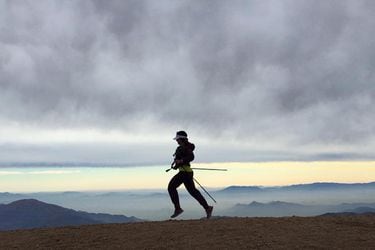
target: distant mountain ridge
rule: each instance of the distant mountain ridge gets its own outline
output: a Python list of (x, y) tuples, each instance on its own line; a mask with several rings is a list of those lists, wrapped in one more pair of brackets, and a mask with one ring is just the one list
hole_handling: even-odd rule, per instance
[(318, 183), (305, 184), (301, 184), (293, 185), (282, 187), (281, 188), (285, 190), (306, 190), (310, 191), (315, 190), (319, 190), (340, 189), (345, 189), (366, 188), (375, 188), (375, 182), (365, 183), (344, 183), (324, 182), (316, 182)]
[(237, 192), (239, 193), (250, 192), (277, 191), (321, 191), (325, 190), (344, 189), (353, 189), (368, 188), (375, 189), (375, 182), (365, 183), (346, 183), (324, 182), (315, 182), (317, 183), (302, 184), (290, 185), (277, 187), (247, 186), (229, 186), (216, 192), (220, 193), (224, 193)]
[(0, 204), (0, 230), (6, 230), (23, 229), (47, 227), (52, 227), (69, 226), (91, 224), (116, 223), (128, 223), (142, 221), (141, 219), (134, 217), (129, 217), (121, 215), (100, 214), (78, 211), (47, 203), (34, 199), (23, 199), (7, 204)]
[(371, 213), (375, 213), (375, 208), (369, 207), (356, 207), (358, 208), (348, 210), (345, 212), (357, 213), (355, 214)]
[(375, 215), (375, 208), (371, 207), (363, 206), (362, 207), (358, 207), (353, 209), (350, 209), (342, 212), (332, 213), (334, 212), (326, 213), (319, 216), (344, 216), (361, 215)]
[(276, 217), (287, 216), (317, 216), (325, 214), (331, 215), (340, 214), (354, 214), (375, 213), (375, 203), (354, 203), (350, 204), (346, 203), (335, 205), (307, 205), (295, 203), (279, 201), (275, 201), (264, 203), (254, 201), (248, 204), (237, 204), (223, 213), (228, 216), (251, 216), (249, 217), (258, 216)]
[(222, 193), (239, 192), (243, 193), (244, 192), (262, 192), (263, 190), (263, 188), (256, 186), (230, 186), (228, 187), (223, 189), (216, 192)]
[(286, 216), (299, 215), (303, 215), (308, 212), (311, 212), (311, 207), (295, 203), (286, 202), (280, 201), (274, 201), (267, 203), (263, 203), (254, 201), (248, 204), (237, 204), (231, 208), (226, 212), (226, 215), (239, 216)]

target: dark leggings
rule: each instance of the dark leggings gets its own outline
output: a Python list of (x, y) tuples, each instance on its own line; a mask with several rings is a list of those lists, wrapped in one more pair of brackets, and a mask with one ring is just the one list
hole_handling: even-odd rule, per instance
[(196, 188), (194, 184), (193, 177), (193, 172), (187, 172), (181, 171), (173, 177), (169, 183), (168, 187), (168, 191), (172, 201), (175, 207), (175, 209), (181, 209), (179, 201), (179, 197), (178, 195), (177, 188), (183, 183), (185, 186), (190, 195), (194, 197), (202, 206), (204, 209), (208, 208), (208, 205), (206, 200)]

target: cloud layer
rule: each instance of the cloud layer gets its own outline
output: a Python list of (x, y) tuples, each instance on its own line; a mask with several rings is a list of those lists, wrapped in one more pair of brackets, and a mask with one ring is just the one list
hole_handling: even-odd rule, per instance
[(369, 151), (373, 148), (375, 125), (375, 36), (373, 30), (375, 26), (375, 1), (355, 0), (309, 1), (305, 0), (263, 1), (152, 1), (98, 1), (0, 1), (0, 122), (3, 127), (19, 124), (27, 124), (39, 129), (68, 128), (91, 128), (105, 130), (119, 130), (127, 133), (148, 132), (150, 136), (157, 131), (175, 131), (175, 128), (186, 128), (208, 138), (232, 137), (239, 142), (246, 142), (252, 145), (266, 144), (277, 147), (314, 147), (359, 145)]

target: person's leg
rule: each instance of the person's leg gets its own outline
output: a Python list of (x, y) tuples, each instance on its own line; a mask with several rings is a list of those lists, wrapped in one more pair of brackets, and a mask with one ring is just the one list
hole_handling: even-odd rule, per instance
[(204, 209), (208, 209), (210, 207), (205, 199), (199, 191), (200, 190), (196, 189), (193, 179), (193, 172), (185, 172), (183, 182), (186, 188), (190, 195), (194, 197), (200, 204)]
[(180, 171), (179, 173), (174, 176), (170, 181), (168, 186), (168, 190), (172, 203), (174, 204), (175, 210), (174, 214), (171, 217), (173, 218), (177, 216), (183, 212), (183, 211), (180, 206), (179, 198), (178, 194), (177, 189), (183, 182), (183, 177)]

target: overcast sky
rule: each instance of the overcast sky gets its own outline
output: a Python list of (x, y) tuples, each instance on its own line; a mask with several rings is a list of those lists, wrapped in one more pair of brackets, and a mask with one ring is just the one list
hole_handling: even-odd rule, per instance
[(309, 0), (177, 1), (173, 0), (149, 1), (134, 0), (98, 1), (14, 1), (0, 0), (0, 162), (38, 161), (150, 163), (169, 162), (176, 144), (171, 140), (177, 130), (184, 129), (197, 145), (197, 160), (202, 161), (260, 161), (295, 160), (359, 160), (375, 158), (375, 64), (375, 0)]

